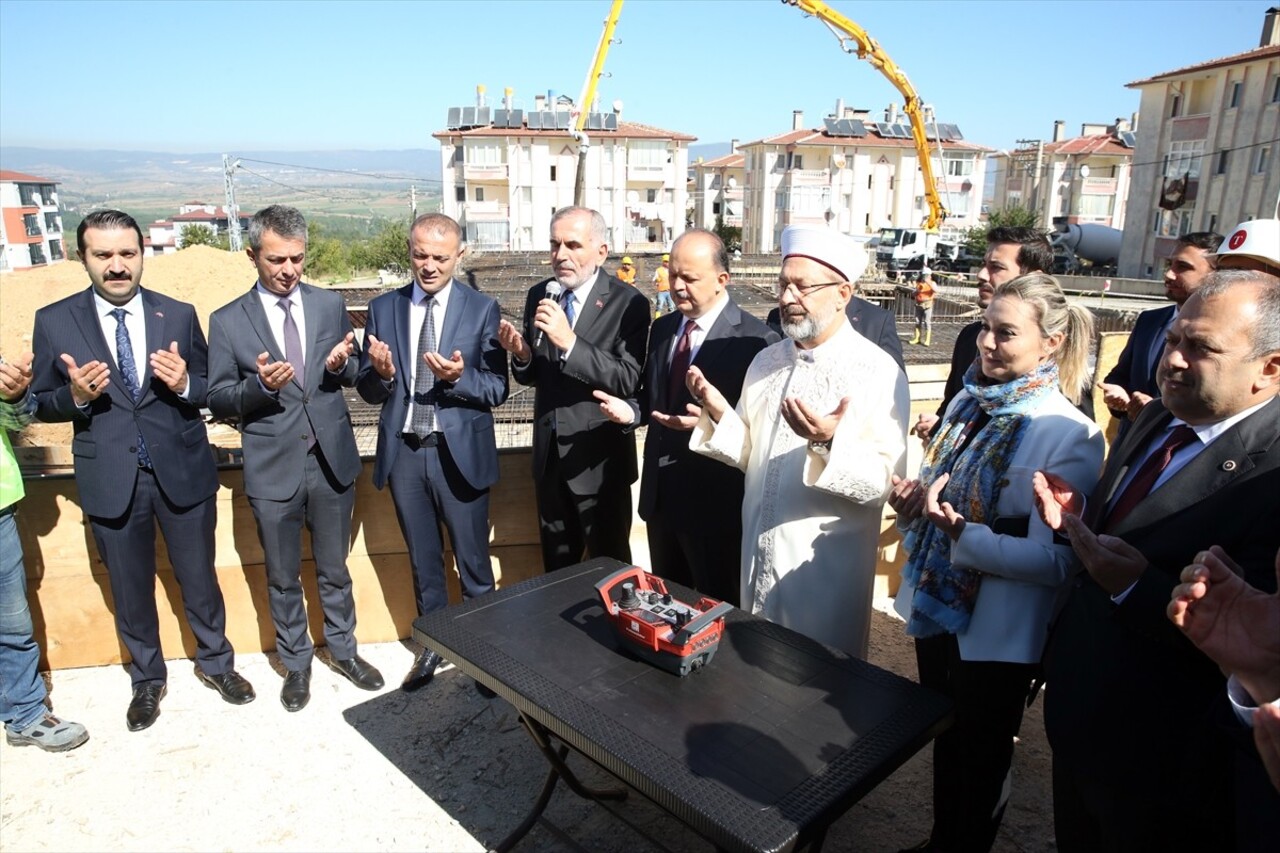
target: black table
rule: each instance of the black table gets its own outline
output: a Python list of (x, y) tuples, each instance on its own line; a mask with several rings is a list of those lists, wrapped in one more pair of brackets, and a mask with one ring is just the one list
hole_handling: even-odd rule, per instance
[[(707, 667), (682, 679), (632, 657), (623, 649), (593, 585), (625, 564), (602, 558), (579, 564), (416, 619), (412, 636), (512, 703), (553, 767), (532, 814), (498, 849), (508, 849), (533, 825), (560, 777), (582, 796), (620, 799), (626, 793), (584, 789), (563, 764), (566, 746), (552, 747), (553, 739), (585, 755), (722, 849), (772, 851), (820, 845), (827, 827), (950, 724), (951, 703), (941, 695), (872, 665), (845, 656), (792, 631), (736, 609), (728, 616), (718, 652)], [(668, 584), (677, 600), (697, 601), (697, 595), (678, 585)]]

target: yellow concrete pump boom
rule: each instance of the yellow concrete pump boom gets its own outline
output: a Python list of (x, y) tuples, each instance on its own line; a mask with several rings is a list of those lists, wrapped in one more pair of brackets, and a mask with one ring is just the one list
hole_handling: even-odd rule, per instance
[(909, 121), (925, 185), (924, 191), (929, 211), (922, 227), (935, 232), (948, 214), (942, 203), (937, 187), (927, 139), (921, 99), (905, 74), (863, 28), (818, 0), (782, 0), (783, 4), (796, 6), (803, 12), (824, 22), (834, 32), (846, 54), (854, 52), (847, 43), (851, 40), (857, 44), (856, 53), (858, 58), (866, 60), (889, 80), (905, 99), (904, 109)]
[(613, 0), (592, 64), (578, 101), (574, 106), (577, 111), (571, 134), (579, 144), (578, 160), (575, 178), (575, 188), (574, 205), (585, 206), (585, 167), (589, 141), (584, 130), (608, 52), (621, 11), (623, 0)]

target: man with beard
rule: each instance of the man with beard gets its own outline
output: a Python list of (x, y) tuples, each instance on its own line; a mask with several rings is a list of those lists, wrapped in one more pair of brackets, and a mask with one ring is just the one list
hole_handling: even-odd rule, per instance
[(633, 399), (639, 387), (649, 325), (649, 303), (642, 293), (602, 270), (607, 254), (606, 225), (600, 213), (586, 208), (567, 206), (553, 216), (550, 229), (551, 259), (554, 277), (531, 288), (525, 304), (523, 332), (504, 319), (499, 326), (499, 343), (513, 356), (512, 373), (519, 384), (536, 387), (533, 438), (533, 468), (544, 569), (550, 571), (580, 562), (585, 554), (630, 562), (631, 486), (638, 476), (634, 432), (607, 419), (593, 393), (598, 390), (622, 399)]
[(1179, 237), (1164, 276), (1166, 295), (1175, 304), (1141, 313), (1113, 369), (1099, 385), (1103, 392), (1106, 405), (1121, 423), (1115, 441), (1120, 440), (1146, 404), (1159, 395), (1156, 372), (1164, 346), (1165, 335), (1175, 320), (1180, 308), (1208, 274), (1216, 268), (1215, 252), (1223, 240), (1222, 236), (1213, 232), (1194, 232)]
[(197, 678), (232, 704), (245, 704), (256, 698), (252, 686), (234, 670), (234, 653), (225, 633), (226, 611), (214, 567), (214, 538), (218, 476), (199, 409), (206, 401), (207, 343), (193, 306), (141, 287), (144, 239), (135, 219), (119, 210), (101, 210), (86, 216), (77, 230), (78, 249), (92, 287), (36, 312), (32, 393), (36, 400), (36, 417), (45, 422), (71, 422), (75, 433), (72, 445), (78, 496), (109, 577), (117, 630), (130, 657), (133, 694), (125, 720), (130, 731), (140, 731), (154, 724), (167, 689), (167, 669), (161, 647), (156, 602), (156, 525), (160, 527), (196, 646)]
[(791, 226), (783, 232), (778, 297), (785, 340), (762, 350), (750, 364), (736, 409), (695, 364), (688, 369), (687, 387), (700, 409), (689, 447), (744, 471), (741, 599), (743, 608), (860, 658), (865, 657), (882, 509), (891, 477), (905, 451), (909, 397), (906, 377), (887, 353), (853, 330), (844, 313), (854, 285), (869, 261), (866, 251), (853, 239), (829, 230)]

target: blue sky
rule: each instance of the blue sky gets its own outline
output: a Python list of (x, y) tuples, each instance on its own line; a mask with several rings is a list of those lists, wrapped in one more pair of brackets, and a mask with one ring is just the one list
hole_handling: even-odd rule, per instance
[[(0, 145), (186, 151), (426, 148), (450, 106), (474, 104), (476, 84), (486, 84), (491, 103), (512, 85), (519, 106), (531, 107), (535, 94), (551, 89), (577, 98), (609, 10), (609, 0), (474, 0), (446, 2), (278, 2), (0, 0)], [(1123, 84), (1157, 73), (1256, 47), (1269, 0), (1092, 1), (832, 0), (831, 7), (863, 26), (907, 74), (940, 121), (958, 124), (967, 139), (1002, 150), (1021, 138), (1048, 137), (1057, 118), (1075, 135), (1083, 122), (1108, 122), (1136, 111), (1139, 96)], [(807, 126), (817, 126), (838, 100), (879, 113), (899, 95), (868, 63), (844, 54), (824, 25), (775, 0), (627, 0), (601, 82), (601, 104), (623, 101), (623, 118), (696, 135), (701, 144), (753, 139), (789, 129), (792, 109), (804, 109)]]

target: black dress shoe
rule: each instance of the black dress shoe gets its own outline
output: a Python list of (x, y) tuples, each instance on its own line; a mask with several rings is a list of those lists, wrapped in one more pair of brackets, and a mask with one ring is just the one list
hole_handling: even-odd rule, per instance
[(401, 689), (405, 692), (413, 692), (429, 684), (433, 677), (436, 669), (442, 662), (441, 656), (436, 652), (429, 650), (424, 650), (419, 654), (402, 682)]
[(309, 683), (311, 676), (311, 667), (309, 665), (301, 670), (291, 670), (286, 673), (280, 696), (281, 702), (287, 711), (292, 712), (300, 711), (308, 704), (310, 697)]
[(162, 682), (147, 682), (134, 687), (133, 696), (127, 711), (127, 726), (130, 731), (141, 731), (152, 725), (159, 716), (159, 708), (160, 702), (167, 693), (167, 685)]
[(364, 690), (375, 691), (381, 689), (384, 685), (383, 677), (377, 669), (358, 655), (350, 659), (344, 660), (332, 659), (330, 663), (331, 668), (348, 679), (356, 686)]
[(498, 695), (495, 691), (479, 681), (475, 681), (474, 684), (476, 692), (483, 698), (488, 699), (493, 699)]
[(225, 701), (232, 704), (241, 705), (251, 702), (255, 699), (256, 695), (250, 683), (236, 672), (232, 670), (216, 675), (210, 675), (197, 667), (196, 672), (197, 678), (208, 687), (217, 691)]

